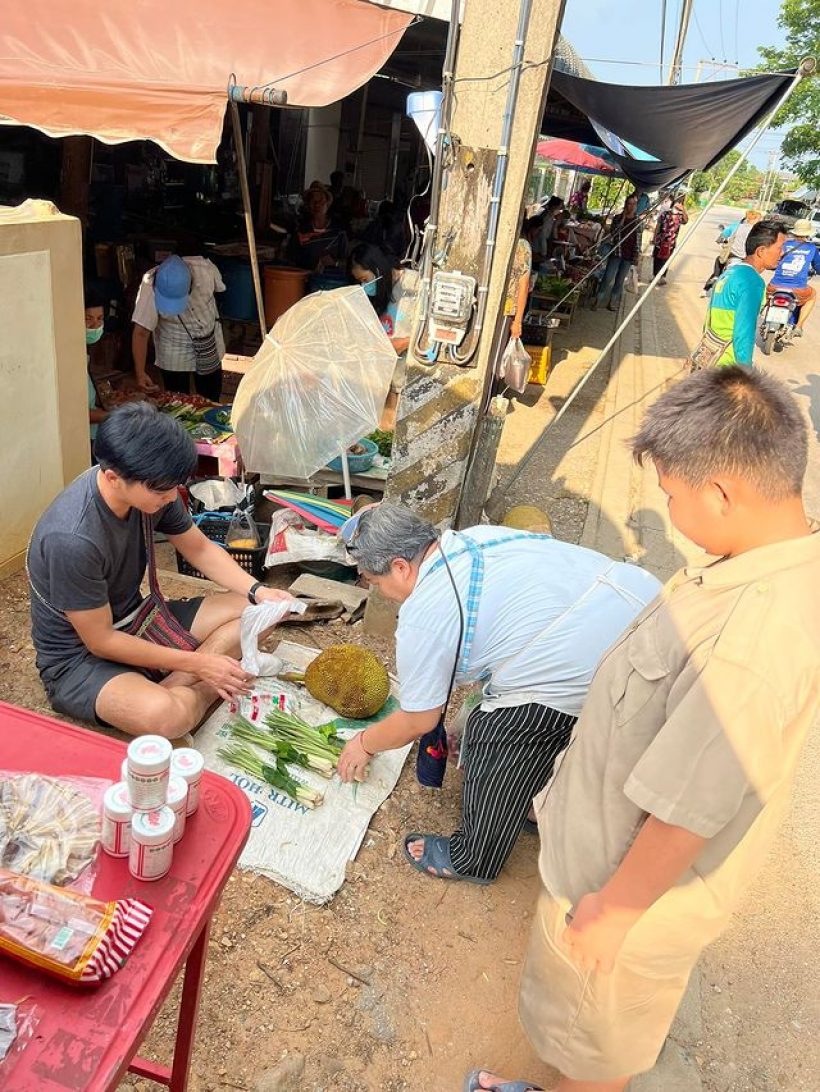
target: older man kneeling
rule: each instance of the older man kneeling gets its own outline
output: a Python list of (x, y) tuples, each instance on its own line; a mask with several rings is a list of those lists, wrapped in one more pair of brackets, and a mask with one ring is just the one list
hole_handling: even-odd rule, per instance
[(452, 684), (483, 681), (482, 701), (469, 715), (462, 750), (464, 774), (461, 827), (450, 838), (418, 833), (405, 836), (405, 855), (414, 868), (440, 878), (489, 884), (498, 876), (524, 824), (532, 798), (548, 783), (556, 755), (565, 747), (601, 656), (657, 592), (660, 583), (646, 571), (551, 537), (485, 525), (439, 536), (433, 525), (402, 506), (383, 503), (357, 513), (341, 531), (361, 573), (387, 598), (400, 603), (396, 639), (401, 708), (350, 740), (341, 757), (338, 770), (345, 781), (362, 780), (373, 754), (402, 746), (436, 728)]

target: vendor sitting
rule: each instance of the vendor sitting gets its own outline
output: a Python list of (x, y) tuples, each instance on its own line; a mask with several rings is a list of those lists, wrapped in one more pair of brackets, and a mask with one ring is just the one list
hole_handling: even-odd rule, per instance
[(469, 716), (461, 749), (464, 772), (461, 827), (450, 838), (416, 833), (405, 836), (404, 853), (412, 867), (439, 878), (488, 884), (498, 876), (526, 820), (533, 796), (548, 783), (556, 756), (566, 745), (601, 656), (659, 590), (659, 582), (646, 571), (551, 537), (492, 526), (481, 526), (439, 537), (433, 525), (402, 506), (384, 503), (361, 510), (342, 526), (342, 536), (362, 575), (387, 598), (400, 603), (396, 644), (401, 709), (355, 736), (343, 750), (337, 769), (344, 781), (362, 780), (374, 754), (402, 746), (436, 728), (447, 699), (455, 667), (455, 684), (483, 681), (482, 700)]
[(330, 208), (334, 198), (331, 191), (316, 179), (303, 194), (303, 208), (299, 227), (291, 239), (288, 249), (288, 258), (294, 265), (306, 270), (320, 272), (344, 262), (347, 252), (347, 239), (345, 231), (331, 221)]
[[(99, 426), (95, 446), (99, 466), (84, 472), (55, 499), (38, 521), (29, 546), (27, 563), (31, 592), (32, 637), (41, 678), (54, 710), (75, 718), (115, 727), (134, 735), (153, 733), (176, 739), (197, 727), (214, 702), (247, 692), (250, 677), (236, 659), (239, 649), (239, 617), (249, 602), (290, 598), (286, 592), (264, 588), (194, 526), (179, 497), (178, 488), (195, 470), (197, 457), (192, 440), (174, 420), (145, 403), (131, 403), (114, 410)], [(184, 558), (229, 593), (165, 602), (158, 590), (152, 533), (163, 532)], [(140, 588), (147, 565), (151, 596), (144, 600)]]

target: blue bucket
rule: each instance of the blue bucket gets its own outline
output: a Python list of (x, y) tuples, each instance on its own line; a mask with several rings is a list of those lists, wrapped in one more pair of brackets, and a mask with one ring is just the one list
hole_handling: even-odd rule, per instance
[(218, 296), (221, 314), (228, 319), (243, 321), (253, 320), (257, 317), (257, 313), (251, 268), (248, 260), (237, 257), (218, 257), (213, 260), (219, 269), (227, 290)]

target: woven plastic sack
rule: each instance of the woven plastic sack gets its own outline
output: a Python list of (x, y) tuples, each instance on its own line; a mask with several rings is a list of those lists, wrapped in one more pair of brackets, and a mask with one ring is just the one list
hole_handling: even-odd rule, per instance
[(397, 357), (367, 296), (359, 285), (309, 295), (285, 312), (270, 331), (238, 389), (231, 418), (246, 469), (273, 481), (280, 477), (307, 478), (377, 426), (389, 390)]

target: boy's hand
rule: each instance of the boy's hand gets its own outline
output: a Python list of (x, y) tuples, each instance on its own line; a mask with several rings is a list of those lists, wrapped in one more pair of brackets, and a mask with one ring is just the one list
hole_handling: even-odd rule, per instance
[(574, 908), (568, 926), (563, 935), (563, 940), (573, 961), (583, 970), (590, 971), (610, 972), (632, 921), (629, 916), (612, 910), (605, 902), (600, 892), (593, 892), (582, 897)]

